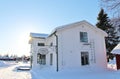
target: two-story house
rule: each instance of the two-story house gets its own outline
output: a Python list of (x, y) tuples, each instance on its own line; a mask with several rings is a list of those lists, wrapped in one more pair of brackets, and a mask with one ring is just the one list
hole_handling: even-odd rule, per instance
[(31, 45), (32, 66), (33, 68), (36, 67), (41, 67), (41, 68), (50, 66), (57, 71), (58, 71), (64, 68), (75, 68), (90, 67), (98, 67), (105, 68), (107, 67), (106, 54), (105, 39), (104, 39), (107, 35), (105, 32), (94, 26), (88, 22), (84, 20), (79, 22), (73, 23), (55, 28), (52, 32), (52, 33), (48, 35), (49, 34), (34, 33), (30, 33), (31, 40), (29, 42)]

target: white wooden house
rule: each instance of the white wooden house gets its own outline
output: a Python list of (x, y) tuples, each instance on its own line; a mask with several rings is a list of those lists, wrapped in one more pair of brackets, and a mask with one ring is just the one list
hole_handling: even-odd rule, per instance
[(42, 67), (46, 67), (50, 66), (54, 68), (56, 71), (60, 70), (64, 68), (74, 68), (89, 67), (93, 67), (91, 66), (96, 67), (94, 66), (99, 67), (105, 68), (107, 67), (106, 54), (105, 40), (104, 37), (108, 35), (103, 31), (99, 29), (87, 22), (87, 21), (84, 20), (79, 22), (73, 23), (55, 28), (53, 32), (52, 30), (52, 33), (48, 35), (49, 34), (34, 33), (30, 33), (31, 40), (28, 42), (32, 45), (31, 46), (32, 66), (33, 68), (38, 66), (42, 68)]

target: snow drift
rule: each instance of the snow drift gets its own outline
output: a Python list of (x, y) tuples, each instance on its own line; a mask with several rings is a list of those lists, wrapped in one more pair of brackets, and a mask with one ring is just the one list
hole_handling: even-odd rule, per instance
[(0, 67), (8, 66), (9, 65), (4, 62), (5, 61), (0, 61)]

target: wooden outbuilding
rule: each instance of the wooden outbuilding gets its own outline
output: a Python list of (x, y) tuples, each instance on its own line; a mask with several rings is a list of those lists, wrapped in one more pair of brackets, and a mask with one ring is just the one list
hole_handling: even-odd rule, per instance
[(116, 58), (116, 65), (118, 71), (120, 68), (120, 42), (112, 51), (113, 55), (114, 54)]

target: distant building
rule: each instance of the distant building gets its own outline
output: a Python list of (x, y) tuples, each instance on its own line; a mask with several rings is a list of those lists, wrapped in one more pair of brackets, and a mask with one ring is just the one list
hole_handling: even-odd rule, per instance
[(60, 70), (64, 68), (74, 68), (90, 67), (98, 67), (105, 68), (107, 67), (106, 52), (105, 41), (104, 37), (108, 35), (103, 31), (87, 22), (88, 21), (83, 20), (83, 21), (78, 22), (62, 26), (55, 28), (53, 32), (52, 30), (52, 33), (48, 35), (49, 34), (34, 33), (30, 33), (31, 40), (29, 42), (31, 45), (31, 53), (30, 51), (32, 58), (32, 67), (41, 67), (41, 68), (50, 66), (54, 68), (56, 71)]

